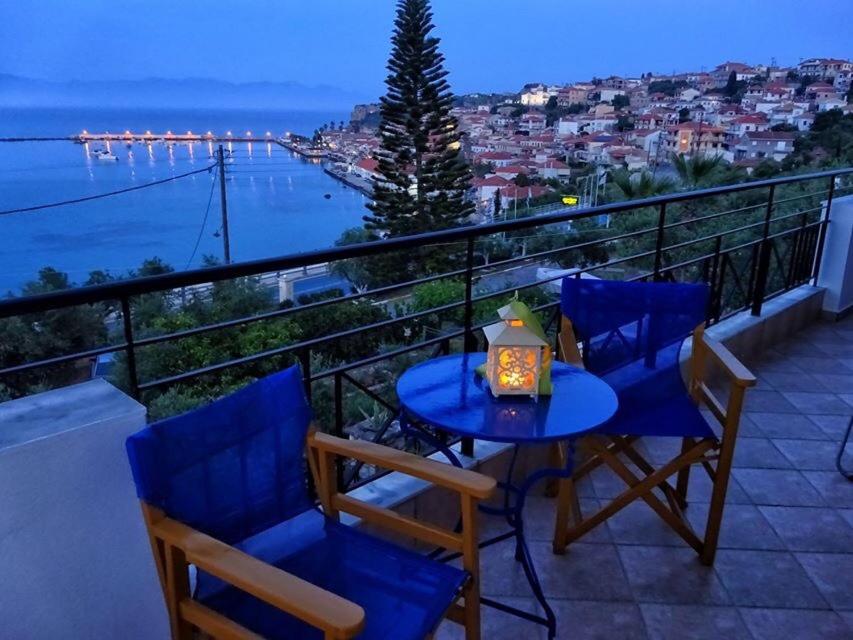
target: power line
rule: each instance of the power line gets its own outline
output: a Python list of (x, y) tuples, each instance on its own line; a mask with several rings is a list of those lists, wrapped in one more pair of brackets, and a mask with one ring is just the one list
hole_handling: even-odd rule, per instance
[(116, 195), (154, 186), (183, 178), (192, 175), (209, 171), (217, 165), (210, 165), (210, 166), (156, 181), (101, 194), (83, 197), (70, 200), (46, 204), (27, 207), (0, 211), (0, 215), (7, 215), (17, 213), (29, 212), (44, 209), (79, 203)]
[(209, 213), (215, 186), (217, 179), (217, 174), (214, 172), (211, 184), (211, 188), (208, 201), (199, 232), (194, 248), (190, 257), (188, 260), (184, 270), (189, 269), (199, 247), (206, 225)]

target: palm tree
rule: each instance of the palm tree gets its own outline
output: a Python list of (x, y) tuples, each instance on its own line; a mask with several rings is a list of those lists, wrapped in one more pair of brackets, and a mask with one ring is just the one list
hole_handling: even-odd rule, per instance
[(633, 199), (651, 197), (672, 191), (675, 187), (674, 181), (668, 177), (656, 178), (646, 171), (638, 173), (632, 173), (625, 169), (619, 169), (611, 173), (612, 182), (621, 192), (625, 199)]
[(683, 154), (672, 154), (672, 162), (674, 167), (679, 176), (681, 182), (688, 187), (695, 188), (709, 181), (718, 171), (721, 168), (723, 159), (722, 155), (716, 155), (712, 156), (696, 153), (688, 157)]

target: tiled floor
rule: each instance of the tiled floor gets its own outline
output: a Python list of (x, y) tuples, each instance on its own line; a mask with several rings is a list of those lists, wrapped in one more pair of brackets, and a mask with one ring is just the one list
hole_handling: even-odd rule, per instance
[[(853, 485), (834, 470), (835, 455), (853, 408), (853, 317), (839, 323), (813, 325), (750, 365), (760, 380), (756, 388), (748, 391), (716, 563), (712, 568), (701, 566), (695, 553), (678, 539), (645, 504), (636, 503), (574, 544), (565, 556), (552, 555), (550, 542), (554, 513), (553, 499), (532, 497), (526, 511), (531, 552), (558, 622), (558, 638), (624, 640), (772, 640), (853, 639)], [(510, 541), (483, 551), (483, 593), (530, 610), (536, 609), (520, 566), (514, 560)], [(543, 628), (484, 607), (484, 636), (486, 640), (546, 638)], [(701, 532), (708, 506), (709, 486), (703, 473), (692, 473), (688, 517)], [(596, 474), (583, 490), (582, 508), (591, 508), (622, 490), (618, 482), (605, 474)], [(648, 443), (651, 458), (666, 459), (671, 442)], [(462, 638), (458, 626), (446, 622), (437, 633), (438, 639)], [(848, 447), (847, 464), (853, 468), (853, 445)]]

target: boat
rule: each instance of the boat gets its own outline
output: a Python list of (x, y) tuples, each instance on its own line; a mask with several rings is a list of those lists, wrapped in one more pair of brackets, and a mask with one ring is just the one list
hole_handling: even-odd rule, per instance
[(106, 162), (116, 162), (120, 159), (111, 152), (103, 149), (92, 150), (91, 155), (97, 158), (98, 160)]

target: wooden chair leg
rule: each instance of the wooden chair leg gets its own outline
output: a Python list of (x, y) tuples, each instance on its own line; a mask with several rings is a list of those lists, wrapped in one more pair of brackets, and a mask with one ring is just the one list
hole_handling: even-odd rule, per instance
[(568, 542), (569, 521), (574, 525), (578, 523), (582, 517), (580, 507), (576, 484), (574, 478), (566, 478), (558, 481), (557, 508), (554, 537), (552, 545), (553, 553), (558, 554), (565, 553)]
[[(679, 499), (679, 503), (682, 509), (687, 508), (687, 495), (689, 484), (689, 478), (691, 466), (686, 466), (678, 472), (676, 486), (676, 494)], [(681, 450), (682, 456), (691, 448), (693, 444), (692, 438), (683, 438)]]
[(463, 541), (463, 567), (471, 575), (471, 579), (463, 592), (464, 600), (464, 624), (466, 640), (480, 640), (481, 635), (481, 619), (479, 581), (479, 548), (478, 525), (478, 513), (476, 501), (469, 496), (462, 494), (461, 499), (461, 506)]
[(720, 529), (734, 453), (735, 444), (743, 402), (745, 388), (733, 385), (726, 411), (726, 421), (720, 446), (718, 462), (714, 474), (714, 481), (705, 533), (705, 537), (701, 557), (702, 563), (708, 566), (713, 564), (718, 544)]
[[(550, 468), (561, 468), (565, 463), (565, 443), (556, 442), (549, 445), (548, 460), (548, 464)], [(545, 495), (548, 497), (554, 497), (558, 495), (559, 491), (559, 480), (555, 478), (551, 478), (547, 480), (545, 488)]]
[(189, 581), (187, 571), (187, 563), (185, 553), (181, 550), (168, 544), (165, 549), (167, 600), (170, 618), (172, 640), (192, 640), (193, 633), (191, 625), (184, 619), (181, 612), (180, 603), (190, 597)]

